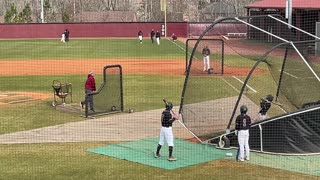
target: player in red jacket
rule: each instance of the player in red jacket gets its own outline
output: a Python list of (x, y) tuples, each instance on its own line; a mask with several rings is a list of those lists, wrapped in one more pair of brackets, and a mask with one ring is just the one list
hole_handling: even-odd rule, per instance
[(87, 77), (87, 79), (85, 83), (85, 101), (83, 101), (81, 102), (82, 108), (83, 108), (85, 104), (88, 105), (89, 105), (91, 111), (95, 112), (94, 109), (93, 96), (91, 95), (87, 95), (89, 94), (95, 91), (96, 91), (96, 85), (93, 71), (90, 71)]

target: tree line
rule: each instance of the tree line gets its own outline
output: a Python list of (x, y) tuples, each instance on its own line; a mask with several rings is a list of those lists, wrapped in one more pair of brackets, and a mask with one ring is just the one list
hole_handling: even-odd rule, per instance
[[(76, 21), (76, 16), (82, 15), (83, 12), (95, 12), (100, 13), (114, 11), (126, 11), (135, 12), (138, 22), (159, 22), (164, 20), (164, 12), (160, 10), (161, 0), (43, 0), (43, 4), (44, 22), (50, 23), (51, 22), (60, 22), (67, 23)], [(243, 16), (244, 6), (257, 0), (166, 0), (166, 17), (168, 22), (180, 22), (185, 21), (194, 22), (198, 22), (202, 21), (205, 14), (214, 20), (218, 14), (227, 16), (230, 8), (234, 12), (232, 15), (236, 15)], [(23, 1), (19, 0), (2, 0), (0, 3), (0, 14), (4, 19), (4, 23), (37, 23), (41, 22), (41, 0), (27, 0)], [(214, 7), (222, 4), (229, 9), (222, 13), (213, 12), (215, 11)]]

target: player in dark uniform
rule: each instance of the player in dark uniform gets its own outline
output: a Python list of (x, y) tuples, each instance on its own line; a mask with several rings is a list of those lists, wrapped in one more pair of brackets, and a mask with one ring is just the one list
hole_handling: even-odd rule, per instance
[(168, 160), (170, 161), (174, 161), (177, 159), (172, 156), (174, 143), (173, 144), (174, 135), (173, 137), (172, 126), (173, 122), (178, 119), (178, 115), (174, 114), (170, 114), (172, 113), (170, 112), (173, 107), (172, 103), (168, 102), (166, 106), (166, 108), (162, 113), (161, 119), (161, 123), (162, 127), (160, 133), (160, 139), (157, 148), (156, 152), (154, 155), (155, 158), (159, 158), (160, 156), (160, 150), (162, 146), (163, 146), (165, 141), (168, 143), (169, 149), (169, 156)]
[(271, 102), (273, 101), (273, 96), (271, 95), (266, 95), (268, 96), (264, 99), (263, 97), (260, 101), (260, 109), (257, 120), (255, 121), (262, 120), (263, 120), (267, 118), (267, 113), (271, 106)]
[(156, 36), (157, 45), (160, 45), (160, 37), (161, 35), (159, 31), (157, 31), (155, 36)]
[[(240, 161), (249, 160), (250, 155), (249, 140), (249, 129), (251, 125), (251, 117), (246, 114), (248, 109), (247, 110), (247, 106), (243, 105), (240, 108), (240, 112), (241, 114), (237, 116), (235, 125), (236, 135), (238, 136), (239, 150), (240, 148), (239, 153), (238, 160)], [(246, 153), (245, 158), (244, 157), (244, 152)]]
[(152, 44), (153, 42), (154, 44), (154, 39), (155, 33), (153, 29), (152, 30), (150, 34)]
[(139, 37), (140, 44), (142, 44), (143, 34), (143, 33), (140, 29), (138, 33), (138, 39)]
[(65, 33), (65, 41), (68, 42), (69, 40), (69, 38), (70, 32), (67, 28), (64, 33)]

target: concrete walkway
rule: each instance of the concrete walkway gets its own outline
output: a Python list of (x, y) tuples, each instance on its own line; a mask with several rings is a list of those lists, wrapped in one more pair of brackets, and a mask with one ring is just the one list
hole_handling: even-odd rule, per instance
[[(156, 109), (158, 110), (153, 110), (141, 112), (112, 114), (94, 119), (85, 119), (82, 121), (69, 123), (48, 127), (13, 133), (0, 135), (0, 144), (38, 143), (67, 142), (79, 142), (102, 141), (131, 141), (146, 138), (159, 136), (161, 125), (161, 114), (164, 109)], [(198, 103), (190, 104), (187, 107), (192, 110), (198, 112), (195, 119), (207, 119), (211, 121), (197, 121), (189, 122), (189, 126), (201, 126), (200, 132), (205, 134), (219, 127), (223, 129), (229, 121), (229, 117), (232, 113), (232, 108), (238, 97), (229, 97), (220, 99)], [(193, 138), (192, 134), (177, 121), (173, 125), (173, 131), (175, 138), (188, 139)], [(241, 100), (240, 104), (245, 104), (252, 109), (247, 113), (253, 118), (259, 110), (259, 106), (256, 105), (248, 98), (244, 96)], [(173, 108), (174, 112), (178, 112), (179, 106)]]
[[(98, 119), (84, 119), (84, 121), (78, 122), (74, 122), (65, 124), (42, 128), (19, 132), (0, 135), (0, 144), (38, 143), (67, 142), (78, 142), (101, 141), (131, 141), (144, 138), (159, 136), (161, 125), (160, 121), (162, 109), (154, 110), (142, 112), (128, 113), (120, 113), (97, 118)], [(176, 121), (173, 128), (175, 137), (176, 138), (188, 139), (194, 137), (177, 121)], [(178, 113), (178, 110), (174, 111)]]

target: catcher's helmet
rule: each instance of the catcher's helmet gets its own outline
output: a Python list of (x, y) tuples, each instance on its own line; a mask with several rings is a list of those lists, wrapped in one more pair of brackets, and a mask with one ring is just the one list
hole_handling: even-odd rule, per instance
[(271, 100), (272, 102), (274, 97), (271, 95), (267, 95), (266, 99), (271, 102)]
[(243, 105), (240, 107), (240, 110), (241, 114), (246, 114), (247, 110), (248, 110), (247, 106)]
[(169, 110), (171, 110), (173, 108), (173, 104), (170, 102), (169, 101), (166, 105), (166, 109)]

